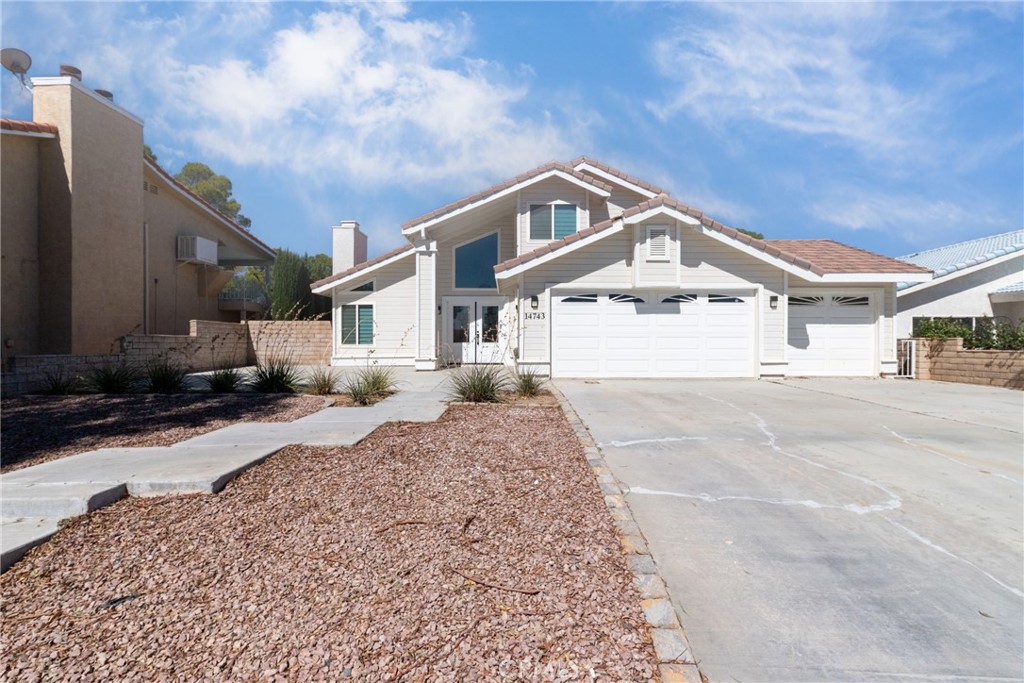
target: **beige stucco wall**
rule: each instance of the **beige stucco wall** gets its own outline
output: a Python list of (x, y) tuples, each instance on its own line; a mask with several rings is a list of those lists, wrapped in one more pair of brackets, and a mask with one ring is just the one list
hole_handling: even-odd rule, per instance
[[(55, 302), (41, 302), (41, 308), (56, 304), (69, 325), (43, 326), (46, 349), (80, 354), (109, 353), (121, 335), (143, 331), (142, 264), (142, 227), (143, 211), (141, 185), (143, 162), (142, 124), (77, 84), (36, 84), (33, 91), (35, 120), (56, 124), (61, 132), (58, 139), (63, 165), (63, 177), (54, 165), (47, 166), (42, 185), (55, 185), (49, 191), (59, 194), (62, 190), (70, 192), (68, 229), (61, 228), (59, 214), (47, 217), (49, 232), (57, 233), (71, 248), (60, 256), (64, 262), (42, 265), (40, 287), (45, 290), (59, 278), (65, 278), (71, 289), (54, 286)], [(70, 300), (70, 314), (62, 310)]]
[(52, 139), (36, 138), (4, 133), (0, 135), (0, 180), (4, 188), (0, 196), (0, 273), (4, 304), (0, 308), (0, 330), (3, 334), (0, 349), (5, 360), (12, 354), (35, 354), (38, 348), (39, 274), (38, 230), (38, 200), (39, 146), (58, 144)]

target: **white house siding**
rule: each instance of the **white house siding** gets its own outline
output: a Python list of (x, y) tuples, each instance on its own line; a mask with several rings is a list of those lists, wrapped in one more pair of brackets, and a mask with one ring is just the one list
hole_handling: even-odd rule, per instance
[(417, 251), (413, 258), (416, 259), (416, 277), (418, 281), (418, 296), (415, 300), (420, 308), (416, 311), (417, 341), (416, 360), (427, 362), (436, 358), (437, 341), (436, 337), (437, 321), (436, 309), (437, 303), (434, 294), (436, 287), (436, 272), (437, 254), (430, 251)]
[[(681, 271), (681, 289), (689, 286), (707, 289), (724, 285), (735, 288), (746, 285), (763, 287), (759, 313), (761, 322), (761, 343), (759, 356), (762, 363), (779, 363), (784, 361), (786, 342), (784, 294), (785, 276), (783, 270), (686, 226), (680, 226), (679, 236)], [(770, 309), (770, 296), (780, 296), (780, 302), (775, 310)]]
[[(677, 237), (679, 232), (675, 221), (662, 216), (661, 220), (652, 220), (633, 226), (636, 263), (636, 286), (654, 286), (677, 285), (680, 277), (680, 264), (679, 246)], [(668, 248), (667, 261), (650, 261), (647, 254), (648, 242), (648, 230), (649, 226), (660, 226), (668, 229)]]
[[(530, 205), (554, 203), (568, 203), (577, 205), (577, 232), (591, 225), (588, 209), (588, 192), (581, 187), (558, 178), (552, 178), (522, 189), (519, 194), (518, 213), (519, 241), (522, 253), (526, 253), (546, 244), (552, 240), (530, 240)], [(589, 201), (598, 202), (598, 197), (591, 196)]]
[(620, 216), (626, 209), (638, 205), (649, 198), (615, 184), (608, 180), (604, 181), (612, 185), (611, 195), (607, 200), (594, 196), (590, 197), (590, 224), (593, 225), (608, 219)]
[(998, 303), (994, 309), (988, 295), (990, 292), (1024, 280), (1024, 254), (1018, 253), (966, 274), (953, 273), (943, 277), (930, 286), (924, 288), (924, 282), (901, 292), (898, 297), (898, 319), (897, 334), (902, 338), (911, 336), (913, 317), (978, 317), (998, 315), (1009, 315), (1019, 317), (1019, 311), (1010, 306), (1001, 307)]
[[(416, 341), (415, 318), (416, 284), (414, 257), (407, 257), (369, 273), (366, 278), (358, 279), (334, 289), (334, 308), (333, 315), (334, 347), (332, 365), (360, 365), (370, 362), (400, 365), (411, 364), (414, 358)], [(372, 345), (341, 345), (341, 306), (349, 304), (374, 304), (374, 337)], [(352, 292), (352, 288), (360, 285), (373, 279), (375, 292)]]

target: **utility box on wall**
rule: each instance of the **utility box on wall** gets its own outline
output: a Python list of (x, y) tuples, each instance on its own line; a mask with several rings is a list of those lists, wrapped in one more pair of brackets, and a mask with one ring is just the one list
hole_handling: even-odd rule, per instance
[(177, 261), (215, 265), (218, 263), (217, 242), (198, 236), (178, 236), (177, 247)]

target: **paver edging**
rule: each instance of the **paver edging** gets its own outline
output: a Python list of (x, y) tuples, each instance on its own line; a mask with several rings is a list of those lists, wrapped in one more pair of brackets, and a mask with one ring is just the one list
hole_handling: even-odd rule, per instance
[(549, 389), (558, 402), (567, 420), (576, 434), (615, 523), (624, 554), (641, 596), (641, 607), (655, 650), (660, 678), (665, 683), (701, 683), (708, 680), (699, 668), (683, 629), (672, 606), (664, 579), (660, 575), (647, 544), (619, 485), (612, 474), (599, 448), (580, 417), (562, 393), (550, 383)]

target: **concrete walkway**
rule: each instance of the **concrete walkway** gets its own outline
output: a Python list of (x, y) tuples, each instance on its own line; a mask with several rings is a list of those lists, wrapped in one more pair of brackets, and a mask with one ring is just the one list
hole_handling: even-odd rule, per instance
[(158, 495), (219, 492), (233, 478), (288, 445), (353, 446), (379, 426), (390, 421), (434, 421), (446, 410), (448, 371), (417, 373), (408, 368), (397, 370), (399, 392), (370, 407), (331, 407), (290, 423), (239, 423), (166, 447), (101, 449), (22, 469), (3, 475), (0, 485), (0, 571), (5, 571), (29, 550), (51, 538), (63, 520), (95, 510), (128, 495)]

